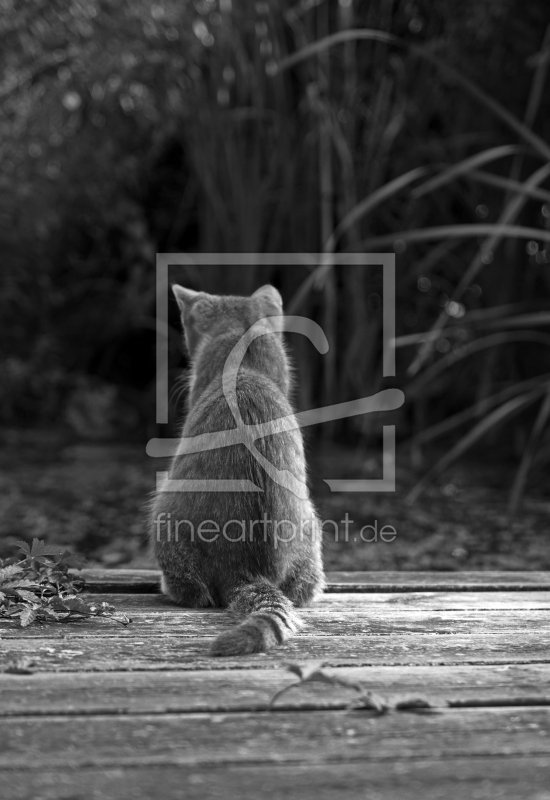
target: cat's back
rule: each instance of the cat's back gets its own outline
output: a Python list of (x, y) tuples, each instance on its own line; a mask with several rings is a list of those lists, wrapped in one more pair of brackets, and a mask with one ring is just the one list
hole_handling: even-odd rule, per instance
[[(191, 515), (193, 519), (208, 518), (221, 522), (230, 517), (255, 519), (257, 514), (267, 514), (275, 518), (301, 516), (302, 507), (298, 498), (278, 481), (281, 470), (290, 473), (305, 486), (305, 464), (301, 432), (296, 426), (290, 401), (290, 365), (282, 337), (270, 323), (271, 316), (282, 315), (281, 298), (272, 287), (265, 287), (250, 298), (227, 298), (184, 292), (182, 301), (185, 336), (192, 358), (189, 409), (181, 431), (179, 454), (173, 460), (169, 476), (172, 480), (201, 481), (247, 481), (257, 487), (257, 491), (184, 491), (158, 501), (175, 513)], [(196, 452), (190, 452), (185, 443), (206, 435)]]
[[(186, 476), (194, 478), (201, 477), (233, 479), (254, 476), (255, 481), (265, 485), (265, 471), (261, 470), (257, 460), (245, 445), (245, 441), (255, 445), (262, 456), (266, 458), (278, 469), (288, 469), (302, 481), (306, 477), (301, 433), (296, 425), (291, 403), (279, 386), (269, 377), (253, 369), (242, 369), (237, 377), (234, 403), (230, 404), (219, 381), (207, 388), (190, 409), (181, 432), (182, 438), (187, 439), (205, 434), (221, 434), (211, 441), (222, 446), (177, 457), (173, 464), (174, 475), (180, 478)], [(225, 441), (235, 441), (236, 430), (241, 443), (223, 446)], [(290, 430), (283, 429), (288, 425)]]

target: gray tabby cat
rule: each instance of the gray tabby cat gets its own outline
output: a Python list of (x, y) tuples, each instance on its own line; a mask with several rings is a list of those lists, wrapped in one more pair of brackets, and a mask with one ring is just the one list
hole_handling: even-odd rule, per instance
[[(221, 634), (213, 643), (211, 654), (217, 656), (239, 655), (263, 651), (289, 638), (302, 624), (295, 608), (309, 604), (323, 589), (320, 524), (307, 493), (299, 495), (272, 478), (259, 463), (266, 458), (273, 466), (269, 473), (289, 474), (305, 485), (306, 470), (301, 431), (297, 428), (257, 438), (253, 443), (260, 455), (258, 459), (243, 442), (175, 456), (167, 479), (181, 481), (226, 480), (251, 482), (262, 491), (158, 491), (153, 506), (153, 529), (154, 551), (162, 572), (162, 591), (178, 604), (189, 607), (227, 607), (243, 619), (237, 626)], [(289, 400), (290, 366), (281, 335), (282, 298), (275, 288), (267, 284), (250, 297), (216, 296), (174, 285), (173, 290), (181, 312), (185, 338), (191, 361), (189, 409), (181, 434), (184, 438), (235, 429), (236, 421), (222, 377), (229, 354), (251, 326), (265, 325), (267, 333), (254, 339), (247, 346), (238, 372), (234, 373), (234, 400), (244, 425), (256, 425), (294, 414)]]

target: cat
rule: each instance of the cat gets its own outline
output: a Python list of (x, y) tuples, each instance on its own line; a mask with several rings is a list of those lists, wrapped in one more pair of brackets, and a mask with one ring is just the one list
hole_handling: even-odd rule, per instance
[[(154, 552), (162, 572), (161, 590), (172, 600), (185, 607), (225, 607), (242, 618), (241, 623), (218, 636), (210, 649), (213, 656), (234, 656), (265, 651), (293, 635), (303, 625), (295, 607), (309, 605), (324, 589), (321, 547), (321, 525), (307, 491), (295, 493), (269, 476), (277, 472), (293, 476), (306, 488), (306, 468), (301, 430), (297, 428), (257, 438), (253, 443), (260, 455), (258, 459), (243, 442), (174, 456), (168, 476), (168, 480), (215, 480), (248, 481), (262, 491), (163, 491), (161, 486), (155, 497), (152, 511)], [(235, 414), (221, 380), (225, 365), (230, 352), (252, 325), (264, 325), (266, 333), (249, 342), (236, 377), (235, 401), (244, 425), (256, 425), (294, 414), (290, 403), (291, 369), (282, 336), (283, 303), (279, 292), (271, 285), (262, 286), (250, 297), (220, 296), (176, 286), (172, 287), (181, 314), (185, 342), (191, 359), (188, 411), (180, 436), (187, 437), (236, 429)], [(260, 463), (264, 458), (273, 464), (269, 475)]]

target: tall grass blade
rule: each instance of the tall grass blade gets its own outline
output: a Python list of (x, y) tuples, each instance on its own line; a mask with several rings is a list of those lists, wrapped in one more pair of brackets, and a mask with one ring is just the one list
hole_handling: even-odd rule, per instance
[(424, 332), (403, 335), (398, 337), (394, 340), (394, 347), (402, 347), (436, 340), (447, 331), (452, 334), (454, 328), (464, 329), (465, 325), (483, 329), (499, 328), (520, 327), (531, 325), (545, 325), (550, 324), (550, 317), (547, 312), (541, 311), (523, 314), (515, 313), (523, 310), (531, 304), (521, 303), (513, 303), (481, 309), (475, 309), (468, 312), (460, 319), (450, 319), (446, 330), (436, 331), (431, 330)]
[(452, 252), (460, 245), (460, 239), (450, 240), (441, 242), (427, 252), (425, 256), (420, 258), (415, 264), (410, 267), (407, 278), (411, 281), (431, 270), (446, 259), (451, 258), (458, 262), (458, 257)]
[(305, 46), (298, 51), (278, 62), (278, 72), (288, 69), (336, 45), (359, 40), (378, 41), (388, 43), (397, 43), (398, 39), (394, 36), (385, 32), (373, 29), (351, 29), (337, 32)]
[(550, 146), (539, 136), (497, 101), (472, 81), (465, 77), (457, 70), (425, 49), (415, 46), (411, 46), (410, 51), (420, 57), (434, 64), (441, 72), (463, 88), (483, 106), (504, 122), (524, 140), (530, 144), (545, 160), (550, 160)]
[(535, 239), (546, 241), (550, 241), (550, 231), (541, 229), (509, 224), (493, 223), (473, 223), (471, 224), (461, 224), (436, 226), (408, 231), (400, 231), (390, 234), (370, 238), (362, 242), (363, 249), (378, 249), (382, 247), (393, 246), (396, 241), (407, 243), (413, 243), (443, 239), (450, 237), (473, 238), (482, 235), (490, 235), (505, 238), (512, 238)]
[(524, 453), (513, 484), (509, 506), (510, 515), (514, 516), (518, 509), (522, 497), (529, 472), (539, 444), (541, 435), (550, 417), (550, 390), (545, 396), (534, 424)]
[(477, 153), (446, 169), (438, 175), (425, 182), (411, 191), (411, 198), (417, 199), (451, 182), (456, 178), (468, 173), (480, 166), (516, 153), (525, 150), (521, 146), (509, 144), (496, 147)]
[(405, 48), (418, 57), (426, 60), (438, 68), (440, 72), (462, 87), (483, 106), (491, 111), (517, 133), (546, 159), (550, 160), (550, 146), (515, 116), (506, 109), (497, 101), (457, 70), (424, 48), (409, 44), (402, 39), (386, 33), (372, 29), (353, 29), (339, 32), (323, 38), (305, 47), (288, 57), (279, 61), (278, 66), (278, 72), (289, 68), (333, 46), (355, 40), (362, 40), (379, 41)]
[(449, 353), (432, 365), (407, 388), (408, 395), (413, 397), (415, 393), (421, 393), (431, 382), (445, 371), (460, 361), (469, 356), (486, 349), (512, 343), (523, 342), (538, 343), (550, 347), (550, 334), (538, 333), (534, 331), (519, 331), (512, 333), (503, 332), (482, 337), (466, 344)]
[(406, 497), (406, 503), (413, 503), (423, 492), (435, 477), (441, 473), (496, 426), (519, 412), (537, 399), (542, 390), (538, 389), (510, 400), (489, 414), (455, 444), (416, 485)]
[[(543, 58), (538, 61), (534, 74), (523, 122), (529, 128), (533, 127), (536, 118), (542, 97), (548, 69), (548, 59)], [(523, 154), (518, 154), (514, 158), (510, 172), (510, 178), (515, 181), (520, 177), (523, 160)], [(543, 52), (550, 47), (550, 25), (547, 26), (543, 42), (542, 49)]]
[(526, 188), (520, 181), (496, 175), (480, 170), (473, 170), (468, 173), (468, 179), (506, 190), (507, 192), (523, 193), (532, 199), (539, 200), (544, 203), (550, 203), (550, 192), (542, 189)]
[(545, 326), (550, 325), (550, 312), (539, 311), (533, 313), (517, 315), (509, 318), (504, 318), (498, 321), (488, 321), (482, 324), (486, 328), (503, 327), (508, 328), (512, 327), (537, 326)]
[(305, 279), (289, 302), (287, 309), (287, 314), (292, 315), (297, 313), (313, 289), (319, 289), (323, 287), (328, 274), (333, 266), (331, 258), (327, 262), (323, 263), (314, 269)]
[(415, 436), (409, 443), (413, 446), (421, 445), (441, 437), (455, 430), (468, 421), (478, 418), (491, 408), (512, 398), (519, 394), (533, 390), (538, 390), (540, 396), (543, 390), (539, 388), (542, 381), (550, 381), (550, 374), (543, 375), (511, 385), (455, 414), (436, 424), (425, 429)]
[[(476, 255), (457, 286), (452, 295), (451, 300), (456, 301), (460, 299), (467, 288), (483, 266), (486, 253), (493, 252), (504, 237), (509, 237), (511, 229), (517, 229), (521, 232), (521, 227), (511, 224), (523, 207), (527, 199), (525, 194), (516, 194), (506, 205), (501, 214), (494, 233), (490, 234), (480, 246)], [(525, 188), (533, 188), (546, 179), (550, 174), (550, 161), (531, 175), (524, 183)], [(415, 375), (426, 361), (430, 354), (430, 347), (418, 354), (418, 355), (408, 369), (408, 374)], [(439, 330), (443, 328), (449, 318), (447, 313), (444, 309), (432, 327), (432, 330)], [(550, 231), (545, 231), (541, 229), (531, 238), (550, 240)], [(522, 233), (518, 232), (517, 236), (522, 238)], [(502, 228), (502, 232), (497, 229)]]
[(325, 252), (330, 253), (334, 251), (337, 242), (342, 235), (377, 206), (384, 201), (404, 188), (427, 172), (427, 168), (423, 167), (418, 167), (398, 177), (372, 192), (368, 197), (358, 203), (344, 218), (338, 225), (327, 240), (324, 247)]

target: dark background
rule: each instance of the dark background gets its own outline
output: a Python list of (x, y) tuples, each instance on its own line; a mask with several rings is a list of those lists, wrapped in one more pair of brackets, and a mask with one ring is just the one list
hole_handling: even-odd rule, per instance
[[(361, 417), (308, 431), (313, 490), (325, 518), (348, 511), (363, 523), (393, 524), (399, 532), (396, 544), (355, 548), (327, 541), (328, 565), (369, 568), (544, 568), (550, 503), (546, 489), (550, 456), (550, 169), (549, 12), (547, 0), (467, 0), (461, 3), (394, 0), (322, 2), (199, 0), (195, 2), (14, 2), (0, 3), (0, 320), (1, 529), (5, 555), (19, 537), (62, 541), (104, 563), (142, 563), (146, 558), (142, 507), (158, 467), (143, 455), (147, 438), (171, 433), (155, 424), (155, 252), (395, 252), (397, 261), (397, 378), (381, 379), (381, 270), (341, 266), (327, 271), (301, 265), (247, 270), (172, 268), (170, 280), (216, 292), (248, 293), (269, 280), (281, 290), (287, 309), (317, 319), (332, 342), (330, 357), (315, 357), (307, 343), (296, 343), (297, 403), (303, 408), (362, 397), (392, 385), (405, 390), (406, 405), (389, 419)], [(321, 478), (379, 476), (381, 423), (398, 424), (398, 493), (394, 496), (330, 496)], [(170, 309), (171, 429), (183, 411), (184, 389), (179, 377), (185, 366), (175, 302)], [(359, 28), (392, 34), (392, 42), (356, 35)], [(428, 345), (421, 336), (439, 321), (439, 329)], [(306, 49), (335, 35), (326, 47)]]

